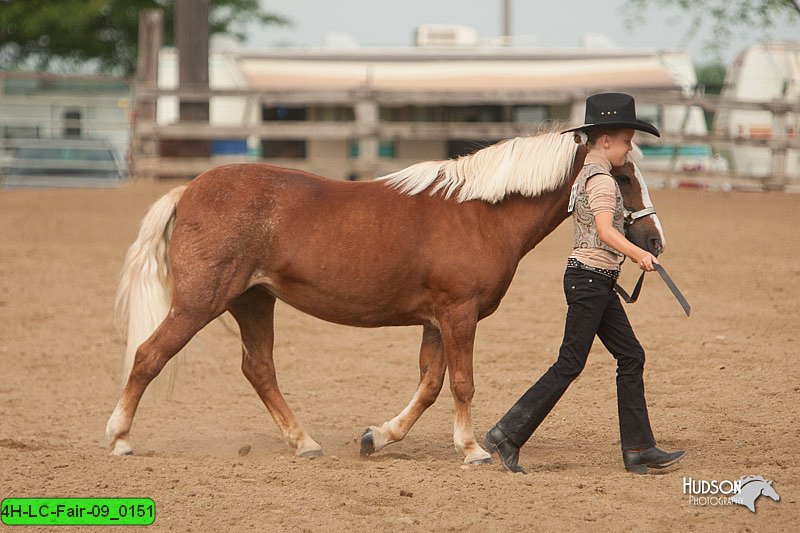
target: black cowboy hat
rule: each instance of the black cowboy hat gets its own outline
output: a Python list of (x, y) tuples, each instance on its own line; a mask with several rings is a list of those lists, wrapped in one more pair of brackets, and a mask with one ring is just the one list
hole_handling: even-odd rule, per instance
[(601, 93), (587, 97), (584, 124), (561, 132), (565, 133), (597, 127), (604, 127), (627, 128), (647, 132), (660, 138), (660, 132), (656, 127), (649, 123), (636, 118), (635, 102), (632, 96), (621, 93)]

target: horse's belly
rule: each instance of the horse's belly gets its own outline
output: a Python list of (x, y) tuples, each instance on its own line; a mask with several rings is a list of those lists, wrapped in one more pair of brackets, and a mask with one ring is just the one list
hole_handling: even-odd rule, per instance
[(418, 325), (428, 322), (415, 311), (403, 310), (386, 306), (377, 307), (373, 306), (358, 306), (343, 302), (339, 302), (320, 305), (317, 301), (312, 302), (299, 298), (284, 297), (277, 295), (279, 299), (299, 310), (320, 319), (339, 324), (360, 327), (373, 327)]
[(263, 283), (277, 298), (298, 310), (323, 320), (340, 324), (361, 327), (372, 327), (414, 325), (423, 324), (429, 322), (424, 311), (419, 303), (423, 298), (415, 298), (398, 294), (388, 285), (382, 290), (357, 289), (357, 284), (348, 284), (349, 291), (340, 286), (334, 288), (302, 283), (273, 283)]

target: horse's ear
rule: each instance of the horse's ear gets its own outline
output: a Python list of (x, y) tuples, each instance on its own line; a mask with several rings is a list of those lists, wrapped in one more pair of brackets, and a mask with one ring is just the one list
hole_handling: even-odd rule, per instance
[(767, 484), (771, 486), (773, 482), (770, 480), (766, 482), (768, 483)]

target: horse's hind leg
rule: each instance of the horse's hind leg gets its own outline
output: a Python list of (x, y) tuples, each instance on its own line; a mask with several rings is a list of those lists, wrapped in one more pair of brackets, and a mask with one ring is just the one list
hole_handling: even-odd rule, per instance
[(275, 297), (260, 287), (254, 287), (245, 292), (231, 305), (229, 310), (239, 324), (242, 338), (242, 371), (256, 391), (285, 437), (294, 449), (296, 455), (306, 457), (322, 455), (322, 447), (312, 439), (287, 404), (278, 387), (273, 359), (274, 325), (273, 327)]
[(368, 456), (389, 444), (402, 440), (414, 424), (428, 407), (434, 403), (442, 387), (446, 368), (441, 336), (439, 330), (425, 325), (419, 359), (420, 377), (418, 388), (409, 404), (396, 416), (379, 427), (369, 427), (361, 436), (361, 456)]
[(129, 440), (129, 433), (137, 407), (147, 386), (159, 373), (168, 361), (187, 344), (190, 339), (214, 317), (201, 317), (178, 308), (173, 307), (159, 326), (147, 340), (138, 347), (135, 356), (134, 363), (121, 396), (106, 426), (106, 435), (109, 440), (112, 455), (126, 455), (132, 453), (132, 447)]

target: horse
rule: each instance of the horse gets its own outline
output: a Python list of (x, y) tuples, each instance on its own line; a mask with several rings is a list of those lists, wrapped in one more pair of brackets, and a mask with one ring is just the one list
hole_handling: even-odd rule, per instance
[[(546, 132), (531, 136), (512, 138), (457, 159), (422, 162), (374, 180), (353, 182), (325, 178), (302, 171), (257, 163), (233, 164), (214, 168), (165, 194), (147, 213), (125, 259), (117, 294), (116, 311), (128, 330), (124, 387), (105, 429), (112, 456), (133, 453), (129, 434), (136, 408), (147, 386), (196, 333), (227, 310), (239, 325), (242, 343), (242, 369), (297, 457), (313, 457), (323, 453), (284, 400), (277, 383), (273, 358), (273, 316), (276, 299), (325, 321), (361, 327), (422, 325), (418, 388), (402, 412), (380, 426), (371, 426), (361, 435), (361, 456), (368, 456), (403, 438), (440, 393), (446, 369), (455, 406), (453, 443), (467, 464), (491, 463), (491, 456), (476, 441), (470, 416), (473, 393), (473, 347), (477, 322), (493, 313), (508, 289), (520, 260), (566, 218), (571, 187), (588, 151), (569, 135)], [(664, 247), (664, 238), (643, 178), (632, 157), (621, 167), (614, 169), (628, 214), (630, 240), (657, 255)]]
[(759, 475), (754, 476), (747, 476), (740, 479), (739, 483), (741, 487), (738, 493), (730, 498), (730, 502), (747, 507), (751, 512), (755, 513), (755, 504), (757, 499), (761, 496), (766, 496), (775, 501), (780, 501), (780, 496), (772, 485), (772, 481), (767, 480)]

